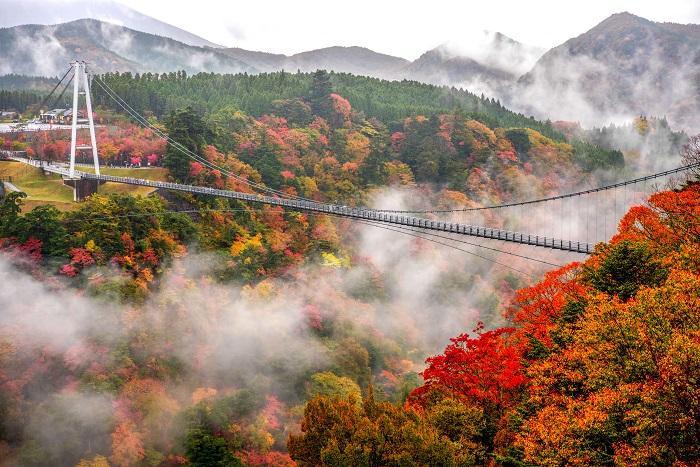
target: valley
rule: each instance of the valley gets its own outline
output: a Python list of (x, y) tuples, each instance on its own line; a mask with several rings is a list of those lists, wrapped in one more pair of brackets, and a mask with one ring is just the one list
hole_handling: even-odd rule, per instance
[[(533, 8), (521, 21), (546, 31), (555, 21), (567, 25), (571, 39), (549, 48), (524, 44), (502, 33), (465, 29), (462, 42), (447, 39), (442, 23), (419, 30), (438, 44), (411, 60), (345, 41), (296, 53), (256, 52), (213, 34), (220, 23), (244, 44), (251, 29), (238, 27), (253, 6), (221, 7), (213, 17), (206, 1), (192, 9), (171, 1), (162, 17), (151, 17), (120, 2), (6, 0), (0, 10), (0, 189), (0, 466), (176, 466), (499, 465), (694, 465), (700, 458), (700, 384), (700, 141), (698, 113), (698, 27), (588, 5), (605, 19), (586, 31), (561, 13)], [(294, 21), (299, 39), (272, 30), (279, 43), (301, 41), (312, 12), (322, 18), (310, 32), (345, 30), (349, 12), (329, 3), (320, 12), (304, 7), (285, 17), (283, 6), (268, 11), (270, 26)], [(430, 14), (428, 7), (396, 14), (382, 26), (401, 41), (406, 15)], [(177, 13), (211, 26), (211, 38), (168, 23)], [(496, 4), (443, 10), (488, 23)], [(100, 178), (93, 163), (94, 139)], [(503, 27), (518, 32), (504, 16)]]

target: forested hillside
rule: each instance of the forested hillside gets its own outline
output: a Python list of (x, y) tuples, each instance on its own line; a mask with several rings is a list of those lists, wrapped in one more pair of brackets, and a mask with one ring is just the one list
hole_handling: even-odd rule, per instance
[(103, 72), (115, 70), (164, 72), (181, 69), (196, 72), (206, 70), (221, 72), (255, 72), (254, 68), (213, 48), (192, 46), (169, 38), (132, 29), (118, 24), (83, 18), (70, 22), (50, 25), (26, 24), (8, 28), (0, 28), (0, 74), (23, 74), (47, 77), (61, 75), (70, 62), (78, 59), (88, 61), (95, 72)]
[[(159, 75), (106, 74), (100, 79), (139, 112), (148, 112), (160, 117), (175, 109), (190, 106), (201, 114), (211, 114), (217, 111), (236, 110), (258, 117), (264, 114), (272, 114), (286, 118), (291, 127), (310, 122), (314, 113), (322, 116), (319, 100), (333, 93), (349, 103), (347, 119), (354, 121), (366, 119), (378, 121), (391, 132), (402, 129), (406, 118), (423, 117), (428, 118), (448, 114), (461, 118), (476, 120), (491, 128), (528, 128), (560, 143), (565, 138), (549, 124), (508, 110), (495, 100), (477, 96), (466, 91), (406, 81), (394, 82), (346, 74), (327, 73), (320, 71), (314, 74), (297, 73), (293, 74), (283, 72), (257, 75), (228, 75), (202, 74), (187, 76), (184, 72)], [(620, 167), (623, 163), (620, 152), (603, 150), (599, 147), (584, 143), (573, 150), (575, 159), (588, 170), (600, 167)], [(96, 101), (111, 108), (122, 110), (99, 86), (95, 86)], [(311, 107), (299, 106), (300, 101)], [(333, 104), (343, 107), (337, 100)]]
[[(603, 293), (633, 301), (639, 284), (662, 287), (694, 264), (696, 212), (677, 218), (671, 215), (686, 208), (675, 199), (696, 202), (696, 184), (681, 192), (658, 195), (657, 210), (639, 208), (623, 225), (623, 235), (585, 264), (547, 275), (543, 284), (517, 292), (544, 272), (544, 266), (502, 250), (493, 252), (488, 260), (447, 249), (426, 240), (332, 218), (214, 198), (161, 192), (146, 198), (118, 194), (96, 195), (64, 212), (48, 204), (26, 210), (22, 193), (8, 193), (0, 203), (0, 352), (0, 456), (20, 465), (327, 465), (368, 463), (479, 464), (491, 462), (538, 462), (545, 444), (571, 442), (579, 433), (562, 421), (567, 438), (541, 441), (535, 422), (554, 410), (536, 386), (535, 363), (547, 362), (571, 340), (569, 326), (551, 338), (565, 303), (556, 286), (580, 292), (561, 325), (566, 327)], [(175, 140), (206, 160), (195, 161), (110, 107), (97, 111), (99, 150), (105, 164), (168, 168), (170, 178), (182, 182), (251, 192), (250, 182), (312, 199), (403, 208), (457, 208), (551, 194), (590, 179), (592, 170), (621, 167), (623, 154), (579, 141), (572, 144), (546, 124), (507, 111), (498, 104), (464, 93), (413, 83), (393, 83), (321, 72), (305, 74), (168, 76), (152, 78), (109, 75), (102, 78)], [(633, 449), (652, 437), (633, 438), (636, 428), (609, 430), (599, 446), (594, 426), (591, 449), (624, 454), (624, 459), (687, 459), (693, 449), (678, 450), (685, 441), (660, 440), (657, 458)], [(1, 145), (44, 160), (65, 160), (68, 144), (67, 133), (39, 132), (3, 138)], [(457, 338), (444, 357), (432, 358), (425, 373), (424, 359), (478, 320), (486, 324), (476, 335)], [(597, 386), (574, 395), (584, 403), (600, 394)], [(633, 382), (650, 381), (656, 374), (644, 367)], [(568, 455), (562, 462), (590, 459), (586, 450)], [(657, 249), (642, 235), (649, 227), (662, 246)], [(224, 93), (216, 84), (227, 83), (238, 92)], [(512, 219), (494, 217), (488, 221), (507, 225)], [(543, 313), (550, 321), (526, 321)], [(619, 250), (632, 249), (632, 263)], [(618, 390), (615, 378), (605, 389)], [(645, 385), (635, 394), (652, 394)]]
[(301, 434), (289, 436), (290, 456), (301, 465), (360, 465), (369, 461), (384, 466), (397, 462), (450, 465), (496, 464), (503, 465), (692, 465), (700, 459), (700, 390), (696, 379), (700, 368), (700, 242), (700, 185), (694, 181), (680, 189), (656, 194), (649, 199), (649, 205), (632, 208), (622, 220), (618, 234), (587, 261), (549, 272), (539, 284), (518, 291), (507, 313), (511, 326), (488, 330), (479, 325), (471, 332), (454, 337), (443, 353), (427, 360), (423, 385), (411, 393), (404, 407), (378, 402), (370, 391), (364, 398), (318, 396), (306, 405)]
[[(309, 95), (313, 82), (313, 74), (280, 72), (251, 75), (246, 74), (226, 75), (200, 73), (192, 76), (181, 72), (165, 74), (144, 73), (140, 75), (109, 73), (102, 76), (102, 80), (134, 108), (141, 111), (149, 110), (160, 117), (175, 109), (190, 105), (203, 114), (227, 106), (233, 106), (256, 117), (273, 111), (275, 100), (303, 97)], [(361, 111), (368, 117), (376, 117), (383, 121), (396, 121), (410, 116), (449, 113), (459, 110), (482, 121), (491, 127), (529, 127), (556, 139), (562, 139), (548, 125), (508, 110), (495, 100), (477, 96), (465, 90), (406, 81), (397, 82), (347, 74), (330, 72), (329, 75), (333, 91), (346, 98), (356, 110)], [(97, 103), (119, 108), (96, 87), (95, 91)]]
[[(555, 192), (565, 184), (580, 184), (592, 170), (623, 167), (622, 153), (580, 141), (570, 144), (549, 125), (509, 111), (497, 103), (459, 91), (414, 83), (394, 83), (365, 78), (319, 72), (315, 74), (225, 75), (199, 75), (188, 78), (184, 73), (161, 76), (107, 75), (95, 80), (96, 102), (119, 109), (119, 104), (105, 96), (103, 87), (117, 91), (136, 111), (158, 118), (153, 121), (169, 130), (172, 136), (219, 167), (260, 180), (269, 187), (288, 190), (303, 196), (357, 203), (367, 202), (367, 188), (396, 183), (428, 183), (465, 194), (464, 202), (495, 202)], [(132, 121), (112, 112), (102, 111), (97, 120), (108, 125), (98, 130), (98, 147), (104, 164), (166, 165), (176, 180), (245, 189), (219, 170), (212, 170), (173, 149), (165, 156), (164, 146), (156, 144), (152, 130), (134, 131)], [(25, 144), (34, 156), (55, 161), (66, 151), (69, 133), (38, 133), (8, 144)], [(195, 103), (196, 107), (175, 107)]]

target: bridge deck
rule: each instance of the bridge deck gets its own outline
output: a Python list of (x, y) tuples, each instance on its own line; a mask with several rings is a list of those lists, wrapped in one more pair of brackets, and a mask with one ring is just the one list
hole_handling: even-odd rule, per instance
[[(368, 208), (340, 206), (332, 204), (260, 195), (206, 187), (107, 175), (97, 175), (80, 171), (75, 171), (77, 177), (138, 186), (143, 186), (227, 198), (278, 206), (303, 211), (327, 214), (344, 217), (450, 233), (468, 236), (502, 241), (584, 254), (591, 254), (593, 249), (591, 244), (492, 228), (447, 222), (418, 217), (379, 211)], [(69, 177), (68, 169), (61, 166), (14, 156), (9, 157), (14, 160), (42, 168), (47, 171)]]

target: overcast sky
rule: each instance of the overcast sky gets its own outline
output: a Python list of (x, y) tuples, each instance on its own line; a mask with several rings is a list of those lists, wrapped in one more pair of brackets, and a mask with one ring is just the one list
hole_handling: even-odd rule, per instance
[(333, 45), (361, 45), (377, 51), (414, 59), (423, 52), (447, 40), (464, 40), (470, 30), (488, 30), (499, 31), (521, 42), (548, 48), (584, 32), (613, 13), (627, 11), (652, 20), (685, 23), (700, 23), (700, 0), (596, 0), (578, 1), (556, 0), (460, 0), (448, 1), (342, 0), (193, 0), (185, 1), (163, 0), (119, 0), (131, 8), (194, 33), (219, 44), (288, 54)]

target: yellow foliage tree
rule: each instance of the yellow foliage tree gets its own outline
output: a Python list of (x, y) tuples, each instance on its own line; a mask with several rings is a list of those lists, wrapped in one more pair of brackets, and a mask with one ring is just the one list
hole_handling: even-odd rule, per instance
[(330, 252), (321, 252), (323, 266), (334, 268), (346, 268), (350, 266), (349, 258), (346, 256), (339, 258), (334, 254)]
[(91, 459), (81, 459), (79, 463), (75, 467), (109, 467), (110, 465), (106, 457), (98, 455)]

